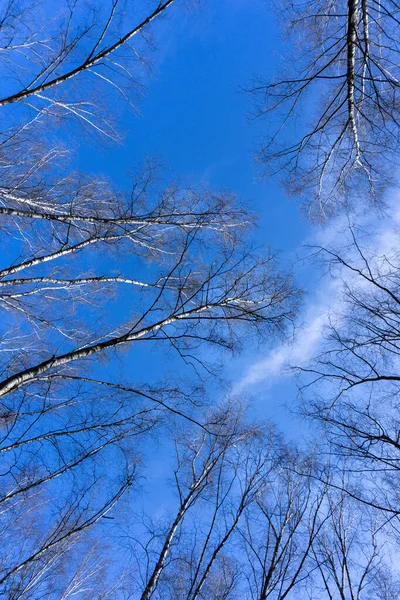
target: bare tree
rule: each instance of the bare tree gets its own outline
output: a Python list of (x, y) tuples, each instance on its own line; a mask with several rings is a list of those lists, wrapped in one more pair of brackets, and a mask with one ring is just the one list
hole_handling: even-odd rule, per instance
[[(214, 494), (208, 502), (211, 508), (202, 510), (208, 515), (208, 522), (203, 525), (196, 525), (193, 542), (188, 541), (192, 549), (181, 558), (177, 564), (185, 564), (187, 572), (184, 598), (191, 600), (203, 599), (212, 597), (219, 598), (231, 597), (239, 580), (238, 560), (235, 555), (233, 544), (240, 524), (248, 507), (253, 503), (264, 487), (277, 459), (274, 444), (274, 436), (272, 431), (253, 430), (250, 428), (235, 444), (221, 465), (222, 469), (216, 478)], [(197, 514), (195, 522), (202, 523), (201, 513)]]
[(351, 229), (350, 234), (351, 243), (345, 252), (331, 248), (320, 250), (327, 257), (334, 274), (342, 279), (342, 301), (340, 310), (331, 317), (331, 321), (326, 330), (326, 340), (319, 355), (309, 367), (301, 369), (306, 377), (303, 381), (304, 410), (324, 426), (324, 430), (335, 453), (346, 460), (347, 468), (353, 472), (357, 482), (352, 493), (373, 505), (379, 506), (393, 515), (399, 515), (398, 479), (399, 475), (399, 436), (398, 432), (399, 412), (398, 401), (399, 387), (398, 361), (399, 349), (399, 257), (396, 245), (398, 233), (394, 234), (392, 247), (380, 252), (373, 248), (371, 232), (362, 232)]
[[(0, 588), (6, 590), (16, 575), (31, 578), (31, 570), (60, 550), (65, 543), (98, 523), (118, 498), (132, 486), (141, 437), (169, 418), (183, 418), (199, 422), (192, 409), (196, 399), (189, 384), (182, 385), (164, 370), (153, 367), (151, 381), (134, 371), (129, 353), (124, 357), (119, 350), (136, 347), (148, 358), (147, 348), (168, 347), (184, 362), (193, 366), (194, 382), (202, 369), (205, 374), (213, 369), (200, 350), (208, 345), (221, 349), (237, 349), (252, 331), (258, 335), (282, 332), (293, 318), (299, 296), (289, 276), (280, 273), (273, 255), (259, 258), (245, 241), (245, 230), (251, 226), (251, 219), (232, 197), (194, 188), (157, 183), (152, 163), (147, 164), (128, 192), (116, 190), (108, 183), (78, 175), (63, 176), (58, 160), (66, 158), (53, 150), (46, 154), (20, 135), (2, 146), (0, 194), (1, 234), (6, 249), (0, 271), (1, 340), (0, 351), (0, 452), (2, 459), (0, 504), (3, 508), (4, 530), (17, 539), (16, 554), (10, 554), (5, 544), (0, 577)], [(41, 513), (39, 504), (30, 509), (32, 516), (42, 514), (40, 537), (18, 536), (18, 519), (12, 519), (12, 510), (19, 505), (23, 513), (45, 489), (49, 514)]]
[(318, 488), (310, 477), (313, 470), (312, 461), (287, 448), (282, 447), (275, 470), (265, 482), (262, 492), (246, 510), (245, 521), (239, 530), (246, 559), (243, 566), (249, 598), (257, 600), (293, 598), (293, 593), (301, 593), (299, 589), (308, 579), (313, 567), (310, 556), (313, 542), (318, 535), (326, 518), (321, 509), (326, 494), (325, 486)]
[[(132, 84), (139, 82), (138, 67), (144, 61), (140, 43), (133, 45), (155, 19), (160, 18), (175, 1), (135, 3), (135, 11), (116, 0), (110, 3), (44, 2), (40, 8), (19, 0), (8, 0), (0, 15), (0, 70), (5, 85), (0, 104), (5, 120), (0, 147), (0, 233), (3, 249), (0, 270), (0, 466), (0, 596), (11, 599), (136, 597), (147, 600), (159, 594), (183, 595), (188, 600), (232, 598), (241, 575), (233, 548), (243, 520), (251, 528), (249, 507), (256, 505), (271, 525), (277, 515), (265, 501), (273, 469), (279, 481), (295, 481), (276, 455), (273, 442), (241, 423), (241, 415), (225, 409), (204, 422), (198, 409), (199, 375), (217, 372), (216, 350), (239, 351), (253, 335), (268, 336), (284, 333), (295, 315), (300, 294), (272, 253), (253, 249), (250, 236), (253, 219), (229, 194), (160, 181), (156, 166), (148, 161), (128, 189), (117, 189), (107, 179), (66, 172), (67, 155), (42, 126), (46, 117), (71, 115), (102, 134), (113, 135), (111, 113), (98, 109), (97, 99), (105, 84), (132, 103)], [(179, 498), (178, 507), (154, 553), (145, 548), (147, 568), (139, 594), (132, 593), (115, 564), (122, 555), (115, 542), (120, 518), (116, 505), (132, 512), (142, 450), (152, 433), (179, 421), (196, 426), (195, 438), (177, 441), (176, 487)], [(279, 534), (279, 557), (274, 556), (271, 569), (284, 598), (301, 578), (314, 528), (299, 551), (294, 542), (306, 516), (319, 509), (319, 497), (313, 501), (308, 482), (301, 493), (288, 493), (284, 531)], [(186, 382), (163, 367), (160, 357), (165, 348), (180, 359)], [(184, 566), (186, 577), (184, 589), (167, 580), (175, 565)], [(262, 599), (271, 592), (263, 581)], [(104, 559), (105, 538), (111, 547)]]
[(11, 126), (1, 130), (5, 139), (49, 116), (71, 116), (91, 129), (112, 137), (116, 136), (110, 111), (104, 116), (98, 101), (106, 85), (108, 95), (114, 91), (128, 103), (133, 104), (133, 90), (141, 87), (141, 72), (146, 64), (145, 49), (149, 25), (168, 11), (175, 0), (136, 2), (134, 8), (118, 0), (98, 3), (60, 1), (56, 4), (47, 0), (38, 5), (22, 0), (8, 0), (1, 6), (0, 19), (0, 71), (4, 84), (0, 101), (0, 108), (19, 103), (20, 113), (13, 112)]
[[(267, 449), (256, 457), (251, 449), (252, 443), (259, 434), (254, 428), (242, 425), (242, 411), (226, 406), (209, 416), (207, 430), (200, 435), (197, 431), (176, 440), (176, 466), (174, 472), (174, 485), (178, 498), (178, 506), (165, 527), (150, 526), (145, 535), (140, 536), (134, 552), (135, 559), (140, 568), (146, 563), (146, 571), (142, 574), (143, 582), (140, 600), (147, 600), (151, 597), (175, 597), (191, 599), (217, 597), (233, 587), (235, 577), (232, 559), (224, 551), (232, 536), (246, 507), (251, 502), (264, 482), (266, 473), (271, 469), (272, 455), (266, 459)], [(143, 550), (138, 555), (138, 547)]]
[[(40, 6), (19, 0), (9, 0), (0, 9), (0, 70), (4, 84), (0, 105), (4, 119), (0, 149), (0, 235), (4, 251), (0, 268), (0, 398), (1, 510), (0, 595), (11, 598), (56, 597), (74, 594), (81, 577), (76, 554), (95, 529), (101, 533), (106, 523), (112, 531), (116, 503), (132, 498), (142, 439), (165, 422), (183, 418), (205, 429), (193, 409), (197, 404), (198, 372), (208, 373), (214, 366), (204, 358), (203, 347), (236, 349), (251, 331), (268, 334), (283, 331), (294, 315), (299, 295), (288, 276), (280, 273), (273, 255), (259, 257), (245, 238), (252, 220), (231, 196), (157, 181), (156, 167), (149, 161), (127, 190), (116, 190), (109, 181), (76, 173), (65, 175), (67, 154), (44, 126), (44, 116), (72, 115), (102, 133), (111, 134), (109, 112), (98, 112), (97, 100), (104, 85), (132, 101), (132, 83), (138, 83), (138, 68), (143, 62), (143, 41), (139, 41), (152, 21), (162, 16), (175, 0), (122, 5), (118, 0), (109, 3), (45, 2)], [(183, 385), (155, 360), (156, 346), (168, 348), (192, 368), (194, 384)], [(134, 361), (150, 359), (152, 349), (151, 379)]]
[(356, 600), (382, 598), (381, 592), (383, 588), (383, 574), (387, 568), (387, 561), (384, 538), (380, 532), (382, 521), (376, 512), (361, 506), (344, 492), (330, 489), (327, 495), (327, 509), (328, 517), (325, 521), (322, 529), (313, 541), (312, 554), (316, 567), (310, 580), (310, 598), (318, 598), (322, 594), (331, 600)]
[[(236, 425), (231, 435), (220, 438), (216, 446), (215, 439), (203, 435), (193, 446), (193, 441), (180, 443), (181, 451), (189, 443), (191, 453), (184, 452), (185, 462), (179, 454), (175, 479), (179, 497), (177, 512), (171, 515), (165, 528), (151, 522), (146, 526), (147, 534), (139, 536), (133, 551), (139, 570), (146, 565), (140, 598), (157, 598), (164, 600), (215, 600), (243, 598), (262, 600), (301, 597), (316, 567), (312, 547), (324, 528), (331, 511), (326, 506), (326, 485), (316, 484), (311, 475), (314, 470), (313, 461), (301, 455), (297, 450), (286, 447), (271, 427), (238, 429)], [(208, 480), (203, 480), (205, 465), (209, 465), (210, 440), (213, 455), (216, 459), (208, 473)], [(200, 461), (201, 455), (207, 448), (206, 461)], [(197, 466), (193, 469), (193, 457)], [(202, 489), (197, 485), (201, 479)], [(220, 452), (215, 456), (217, 446)]]
[[(300, 2), (290, 0), (278, 6), (285, 33), (290, 36), (296, 47), (285, 74), (276, 82), (256, 84), (253, 89), (260, 101), (258, 115), (268, 117), (270, 126), (277, 126), (261, 151), (261, 158), (273, 172), (284, 170), (290, 190), (297, 194), (303, 194), (312, 216), (319, 218), (328, 216), (344, 203), (348, 206), (359, 197), (364, 204), (366, 197), (373, 201), (381, 201), (381, 191), (392, 179), (399, 138), (398, 90), (399, 86), (399, 5), (393, 0), (378, 2), (367, 0), (321, 0)], [(302, 119), (294, 133), (289, 124), (298, 115)], [(304, 127), (305, 115), (309, 125)], [(307, 97), (309, 105), (302, 104)]]
[[(86, 488), (70, 492), (67, 498), (63, 489), (40, 490), (34, 494), (26, 494), (16, 502), (2, 507), (1, 522), (2, 551), (1, 556), (1, 597), (20, 599), (49, 597), (54, 598), (68, 598), (80, 593), (85, 597), (85, 593), (98, 591), (100, 599), (105, 592), (112, 598), (113, 588), (119, 588), (118, 576), (115, 572), (108, 585), (102, 578), (106, 575), (107, 561), (102, 554), (107, 547), (103, 542), (98, 549), (95, 539), (88, 538), (87, 534), (95, 524), (100, 522), (121, 498), (130, 482), (119, 487), (113, 496), (99, 501), (92, 492), (95, 483), (87, 478), (85, 482)], [(93, 547), (87, 548), (90, 541)], [(53, 494), (57, 492), (57, 501)]]

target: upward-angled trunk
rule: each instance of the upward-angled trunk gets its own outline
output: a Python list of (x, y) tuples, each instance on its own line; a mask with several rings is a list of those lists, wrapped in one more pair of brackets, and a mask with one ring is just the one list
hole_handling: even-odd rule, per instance
[(61, 84), (71, 79), (80, 73), (89, 69), (103, 60), (120, 48), (140, 32), (148, 25), (168, 8), (175, 0), (166, 0), (165, 2), (159, 3), (156, 9), (139, 24), (118, 40), (113, 44), (94, 54), (92, 54), (84, 61), (76, 67), (59, 76), (49, 80), (44, 83), (32, 86), (28, 86), (22, 90), (10, 96), (0, 99), (0, 107), (24, 100), (29, 97)]
[(348, 14), (347, 37), (347, 89), (348, 99), (347, 97), (348, 106), (349, 122), (352, 132), (356, 149), (356, 159), (357, 161), (360, 155), (359, 142), (355, 111), (355, 66), (356, 52), (357, 32), (358, 10), (358, 0), (348, 0)]

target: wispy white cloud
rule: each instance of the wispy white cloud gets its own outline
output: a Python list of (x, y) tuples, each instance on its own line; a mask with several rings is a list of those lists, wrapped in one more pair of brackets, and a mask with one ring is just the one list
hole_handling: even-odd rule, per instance
[[(335, 279), (328, 276), (320, 280), (320, 284), (310, 295), (310, 299), (306, 304), (294, 341), (290, 343), (284, 343), (272, 349), (267, 350), (264, 357), (256, 360), (249, 366), (234, 385), (234, 393), (239, 393), (261, 385), (265, 388), (277, 383), (279, 379), (287, 376), (290, 371), (288, 367), (293, 366), (304, 366), (311, 358), (317, 354), (323, 339), (323, 333), (333, 314), (336, 322), (345, 311), (343, 292), (343, 282), (354, 275), (350, 273), (343, 273), (342, 278)], [(399, 252), (400, 223), (400, 211), (398, 207), (399, 193), (393, 195), (391, 204), (390, 217), (382, 218), (374, 236), (368, 237), (368, 255), (373, 256), (389, 256), (393, 252)], [(306, 245), (321, 245), (326, 247), (333, 246), (340, 247), (342, 241), (348, 243), (348, 221), (344, 219), (339, 219), (328, 227), (315, 233), (312, 238), (305, 241)], [(376, 223), (367, 216), (357, 222), (364, 227)], [(368, 283), (360, 282), (360, 286)]]
[(295, 339), (292, 343), (285, 343), (267, 352), (265, 357), (254, 362), (235, 385), (235, 393), (239, 393), (250, 387), (258, 384), (269, 385), (275, 382), (277, 378), (286, 376), (289, 366), (303, 366), (310, 360), (317, 350), (322, 338), (323, 331), (328, 322), (329, 314), (336, 311), (339, 307), (340, 301), (340, 286), (338, 281), (329, 280), (319, 288), (316, 301), (310, 303), (306, 306), (302, 324), (298, 329)]

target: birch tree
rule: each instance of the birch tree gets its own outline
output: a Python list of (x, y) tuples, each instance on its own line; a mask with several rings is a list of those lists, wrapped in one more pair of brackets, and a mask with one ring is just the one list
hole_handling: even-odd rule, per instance
[[(175, 471), (176, 483), (179, 494), (179, 510), (171, 516), (163, 533), (152, 522), (146, 535), (140, 537), (138, 543), (143, 550), (136, 555), (137, 565), (152, 565), (144, 579), (146, 583), (141, 599), (153, 598), (177, 600), (234, 599), (241, 598), (263, 600), (302, 597), (310, 575), (315, 567), (312, 555), (312, 545), (321, 531), (327, 518), (324, 506), (326, 486), (315, 485), (309, 476), (313, 469), (312, 462), (283, 444), (272, 427), (247, 428), (224, 440), (218, 464), (213, 465), (208, 483), (200, 492), (196, 482), (204, 475), (204, 468), (187, 470), (186, 479), (182, 478), (180, 456), (178, 462), (179, 470)], [(198, 442), (194, 448), (196, 461), (200, 458)], [(186, 494), (182, 493), (182, 481), (185, 481)], [(153, 550), (155, 545), (160, 548), (159, 553)]]
[(11, 120), (1, 128), (3, 140), (49, 118), (72, 117), (81, 125), (111, 138), (118, 138), (117, 130), (114, 126), (119, 117), (111, 108), (111, 102), (126, 102), (133, 106), (143, 85), (143, 71), (148, 68), (148, 52), (151, 41), (149, 28), (173, 7), (175, 0), (161, 2), (144, 0), (136, 3), (134, 7), (117, 0), (89, 3), (78, 0), (71, 2), (62, 0), (56, 3), (46, 0), (38, 5), (25, 0), (8, 0), (3, 2), (0, 11), (0, 71), (3, 82), (0, 106), (4, 110), (18, 104), (18, 110), (4, 113), (11, 116)]
[[(215, 425), (200, 435), (195, 431), (175, 440), (176, 458), (173, 479), (178, 501), (176, 510), (172, 512), (167, 524), (156, 536), (148, 531), (139, 538), (139, 545), (143, 550), (139, 554), (133, 553), (141, 571), (144, 562), (146, 569), (142, 576), (143, 580), (142, 590), (139, 596), (141, 600), (148, 600), (152, 597), (176, 596), (195, 599), (208, 597), (217, 591), (208, 588), (209, 578), (216, 582), (213, 577), (216, 565), (236, 528), (244, 509), (252, 500), (262, 482), (266, 466), (264, 461), (253, 464), (245, 464), (248, 460), (248, 447), (254, 434), (251, 428), (242, 425), (240, 411), (226, 407), (210, 416)], [(156, 531), (160, 527), (152, 526), (150, 531)]]
[[(320, 532), (313, 541), (312, 554), (316, 567), (313, 577), (310, 581), (310, 598), (318, 598), (322, 594), (331, 600), (376, 599), (384, 597), (391, 598), (390, 583), (387, 587), (387, 593), (383, 592), (386, 583), (391, 579), (384, 576), (388, 571), (387, 561), (390, 545), (386, 549), (380, 531), (385, 519), (353, 500), (343, 491), (330, 490), (327, 495), (328, 515)], [(393, 572), (392, 583), (396, 578)]]
[(363, 500), (379, 507), (396, 521), (399, 513), (398, 481), (399, 473), (398, 403), (399, 305), (399, 257), (396, 245), (398, 233), (394, 233), (392, 243), (382, 250), (374, 248), (374, 232), (351, 229), (349, 233), (350, 241), (346, 251), (337, 248), (317, 249), (326, 259), (334, 276), (341, 282), (341, 301), (337, 312), (333, 313), (325, 331), (325, 338), (320, 353), (308, 367), (303, 367), (302, 392), (305, 412), (320, 423), (334, 453), (343, 458), (358, 483), (351, 493)]
[[(134, 183), (129, 193), (116, 191), (106, 183), (76, 176), (42, 179), (44, 158), (28, 159), (23, 156), (3, 172), (0, 206), (3, 237), (8, 246), (0, 276), (0, 301), (3, 311), (1, 349), (1, 448), (3, 471), (1, 502), (5, 508), (46, 486), (55, 495), (61, 481), (65, 493), (79, 484), (89, 495), (100, 496), (99, 486), (111, 488), (106, 465), (113, 464), (112, 479), (123, 490), (131, 485), (136, 439), (170, 417), (193, 418), (189, 386), (180, 387), (177, 380), (164, 381), (165, 373), (154, 364), (152, 381), (138, 375), (133, 359), (124, 359), (119, 350), (137, 347), (150, 358), (145, 347), (168, 347), (180, 359), (195, 366), (194, 374), (204, 367), (210, 372), (201, 348), (237, 349), (253, 327), (256, 335), (282, 332), (293, 317), (298, 295), (289, 277), (279, 271), (272, 255), (260, 258), (241, 241), (250, 218), (228, 196), (170, 185), (162, 189), (153, 184), (150, 165)], [(93, 515), (83, 521), (92, 526), (102, 514), (100, 508), (93, 508)], [(49, 524), (48, 536), (53, 541), (58, 521)], [(110, 367), (97, 367), (97, 358), (108, 359)], [(3, 578), (19, 566), (5, 567)], [(68, 528), (71, 535), (81, 524)]]
[(322, 508), (326, 492), (325, 486), (316, 486), (310, 476), (313, 471), (312, 460), (289, 448), (281, 447), (279, 458), (274, 469), (254, 503), (247, 508), (244, 522), (239, 528), (241, 544), (245, 558), (242, 562), (245, 580), (246, 597), (256, 600), (276, 599), (281, 600), (302, 596), (304, 592), (303, 586), (313, 569), (311, 554), (312, 544), (319, 534), (326, 517)]
[[(251, 240), (253, 217), (229, 194), (163, 180), (150, 160), (132, 177), (131, 185), (117, 188), (111, 178), (74, 171), (68, 164), (68, 136), (65, 128), (59, 143), (58, 117), (74, 116), (81, 126), (114, 137), (113, 121), (120, 116), (107, 108), (114, 92), (132, 103), (145, 52), (142, 35), (171, 8), (175, 1), (135, 3), (135, 13), (129, 3), (45, 2), (38, 6), (25, 1), (11, 0), (2, 5), (0, 16), (0, 71), (4, 83), (0, 106), (3, 116), (0, 145), (0, 234), (2, 251), (0, 270), (0, 443), (1, 464), (0, 521), (0, 595), (9, 598), (57, 598), (96, 593), (111, 598), (118, 586), (105, 579), (102, 591), (98, 584), (102, 566), (80, 570), (77, 560), (83, 546), (97, 542), (99, 550), (91, 556), (90, 564), (101, 565), (101, 543), (117, 530), (118, 507), (130, 506), (138, 487), (142, 450), (149, 437), (175, 422), (190, 422), (206, 432), (200, 412), (202, 377), (219, 372), (222, 351), (239, 351), (255, 336), (268, 338), (284, 334), (295, 316), (300, 294), (271, 251), (255, 249)], [(165, 559), (161, 555), (160, 564), (148, 582), (148, 598), (156, 587)], [(198, 597), (211, 569), (203, 564), (195, 583)], [(208, 459), (221, 463), (221, 436), (214, 432), (215, 446)], [(172, 531), (172, 539), (192, 499), (182, 495), (183, 511)], [(194, 486), (202, 491), (206, 476)], [(119, 556), (115, 545), (110, 553)]]
[(325, 218), (344, 205), (348, 208), (359, 202), (381, 202), (383, 188), (393, 180), (399, 136), (398, 119), (399, 60), (399, 5), (391, 0), (380, 2), (357, 0), (352, 1), (319, 0), (307, 2), (286, 2), (278, 8), (283, 25), (284, 31), (296, 48), (280, 78), (268, 83), (261, 81), (254, 85), (253, 90), (258, 99), (258, 116), (266, 116), (273, 131), (262, 148), (260, 158), (274, 174), (281, 171), (290, 189), (305, 198), (305, 206), (314, 218)]

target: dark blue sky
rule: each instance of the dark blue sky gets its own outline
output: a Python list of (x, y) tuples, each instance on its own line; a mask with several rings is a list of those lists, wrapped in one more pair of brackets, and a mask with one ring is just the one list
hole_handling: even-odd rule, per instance
[[(113, 180), (125, 185), (125, 175), (147, 157), (159, 157), (172, 173), (195, 184), (202, 183), (215, 188), (228, 189), (239, 196), (260, 219), (255, 238), (261, 247), (269, 245), (281, 253), (283, 262), (293, 261), (300, 244), (309, 236), (311, 229), (299, 210), (297, 199), (286, 197), (277, 181), (263, 179), (254, 157), (260, 139), (268, 130), (268, 122), (252, 119), (253, 97), (244, 91), (257, 78), (267, 79), (278, 72), (283, 56), (287, 51), (274, 14), (266, 0), (206, 0), (188, 11), (175, 6), (153, 28), (155, 50), (151, 58), (153, 74), (145, 78), (146, 94), (136, 102), (137, 112), (133, 111), (121, 98), (115, 108), (119, 129), (124, 137), (122, 144), (99, 144), (99, 139), (88, 136), (78, 150), (78, 162), (87, 170), (105, 174)], [(272, 385), (257, 385), (252, 401), (259, 418), (272, 417), (287, 424), (288, 414), (279, 408), (296, 394), (296, 386), (285, 378)], [(247, 354), (232, 363), (231, 376), (233, 381), (271, 350), (270, 345), (263, 348), (249, 348)], [(131, 350), (130, 359), (145, 374), (148, 356), (140, 346), (138, 351)], [(312, 275), (297, 264), (301, 283), (307, 285)], [(253, 394), (251, 389), (243, 391)]]
[(87, 146), (80, 149), (80, 157), (86, 168), (107, 173), (114, 179), (130, 169), (145, 156), (157, 156), (176, 174), (195, 183), (203, 183), (216, 187), (228, 188), (242, 198), (258, 213), (260, 220), (259, 242), (284, 250), (294, 249), (307, 233), (308, 226), (300, 214), (295, 200), (286, 198), (276, 182), (262, 181), (253, 156), (261, 134), (268, 125), (249, 118), (253, 107), (253, 98), (242, 90), (258, 77), (267, 77), (277, 71), (283, 47), (277, 23), (265, 0), (246, 1), (242, 0), (212, 2), (208, 0), (193, 10), (183, 11), (173, 7), (168, 16), (155, 25), (154, 32), (156, 49), (152, 58), (154, 75), (146, 79), (147, 93), (137, 104), (139, 110), (136, 114), (122, 103), (114, 109), (124, 114), (119, 126), (125, 137), (123, 145), (98, 148), (98, 140), (88, 140)]
[[(268, 0), (203, 0), (199, 6), (185, 12), (177, 6), (168, 11), (168, 16), (155, 23), (153, 30), (156, 48), (151, 58), (153, 73), (145, 78), (146, 92), (141, 99), (134, 98), (137, 110), (133, 110), (116, 95), (115, 116), (124, 138), (121, 144), (99, 143), (99, 137), (80, 135), (75, 162), (84, 170), (107, 175), (110, 180), (124, 185), (130, 183), (127, 175), (147, 157), (159, 157), (172, 174), (191, 183), (226, 189), (238, 195), (260, 219), (255, 238), (261, 247), (269, 245), (281, 253), (283, 263), (294, 269), (307, 294), (299, 323), (298, 335), (293, 347), (271, 340), (259, 348), (249, 346), (241, 357), (227, 360), (227, 371), (233, 390), (249, 401), (252, 416), (260, 422), (271, 418), (287, 437), (298, 440), (307, 433), (307, 426), (295, 418), (284, 406), (292, 404), (297, 394), (296, 381), (282, 373), (286, 363), (300, 363), (312, 353), (319, 338), (329, 304), (336, 297), (328, 284), (318, 282), (319, 272), (298, 261), (297, 256), (301, 243), (320, 234), (302, 216), (295, 198), (287, 198), (277, 181), (263, 180), (253, 156), (262, 136), (268, 132), (268, 123), (252, 119), (253, 97), (242, 91), (258, 78), (266, 79), (277, 74), (287, 49)], [(138, 512), (143, 507), (156, 518), (163, 517), (175, 503), (174, 496), (166, 482), (173, 459), (173, 449), (168, 435), (161, 435), (156, 445), (152, 439), (142, 450), (146, 456), (142, 473), (147, 481), (144, 492), (136, 499)], [(139, 345), (123, 355), (128, 364), (128, 375), (151, 382), (171, 370), (181, 370), (184, 378), (185, 368), (175, 355), (169, 357), (161, 351)], [(225, 391), (210, 385), (210, 401), (218, 401)], [(120, 310), (129, 311), (128, 300), (114, 304)], [(118, 361), (112, 361), (111, 368), (118, 368)]]
[[(287, 49), (269, 0), (186, 0), (187, 10), (182, 9), (183, 0), (178, 0), (165, 17), (153, 24), (155, 49), (150, 58), (154, 73), (145, 76), (146, 93), (140, 98), (132, 97), (137, 110), (133, 110), (121, 97), (114, 95), (114, 112), (118, 130), (124, 136), (121, 145), (100, 139), (91, 133), (77, 136), (72, 166), (86, 172), (103, 175), (120, 186), (129, 186), (129, 174), (147, 158), (158, 157), (171, 175), (193, 184), (228, 190), (239, 197), (260, 220), (255, 233), (256, 242), (261, 248), (269, 246), (281, 255), (283, 265), (293, 270), (306, 294), (294, 344), (276, 341), (272, 338), (259, 347), (244, 340), (244, 353), (241, 357), (225, 358), (226, 371), (234, 393), (249, 401), (251, 415), (260, 423), (267, 419), (275, 421), (284, 435), (297, 441), (308, 434), (307, 426), (288, 411), (285, 405), (292, 405), (297, 395), (296, 381), (284, 371), (287, 364), (301, 364), (316, 352), (330, 307), (339, 308), (338, 290), (330, 279), (320, 281), (320, 271), (311, 264), (298, 260), (302, 243), (336, 235), (336, 223), (324, 231), (307, 222), (300, 211), (297, 198), (288, 198), (275, 180), (262, 179), (254, 155), (263, 135), (268, 133), (268, 122), (251, 118), (254, 98), (243, 90), (258, 78), (266, 80), (278, 73)], [(145, 456), (139, 473), (145, 490), (135, 498), (136, 490), (132, 492), (134, 510), (140, 512), (143, 507), (156, 518), (163, 518), (176, 503), (176, 498), (165, 478), (172, 474), (171, 464), (174, 457), (170, 431), (163, 431), (156, 440), (149, 436), (137, 450)], [(121, 370), (139, 389), (142, 382), (156, 384), (171, 373), (185, 378), (188, 367), (171, 351), (167, 354), (161, 343), (156, 347), (139, 343), (119, 355), (111, 355), (109, 363), (99, 362), (94, 370), (107, 380)], [(107, 322), (116, 326), (135, 312), (134, 295), (121, 290), (121, 300), (100, 298)], [(118, 264), (125, 275), (141, 277), (143, 273), (134, 273), (137, 266), (132, 257), (118, 256)], [(217, 404), (227, 390), (211, 380), (209, 387), (209, 402)], [(90, 253), (86, 263), (81, 265), (83, 271), (92, 267)], [(9, 253), (18, 251), (11, 243)], [(106, 535), (109, 523), (102, 523)], [(96, 254), (92, 260), (104, 260)], [(74, 124), (69, 132), (74, 135)]]

